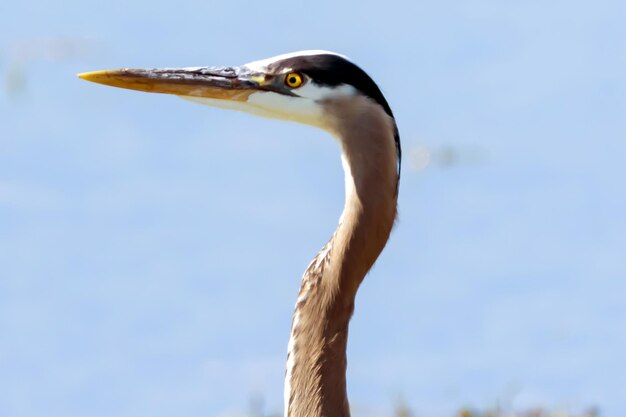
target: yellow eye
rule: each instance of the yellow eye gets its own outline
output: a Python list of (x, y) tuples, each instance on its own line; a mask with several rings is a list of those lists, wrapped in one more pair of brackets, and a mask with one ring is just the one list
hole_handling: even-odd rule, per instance
[(303, 84), (304, 80), (303, 75), (297, 72), (291, 72), (286, 75), (285, 79), (285, 83), (288, 87), (293, 88), (297, 88), (301, 86)]

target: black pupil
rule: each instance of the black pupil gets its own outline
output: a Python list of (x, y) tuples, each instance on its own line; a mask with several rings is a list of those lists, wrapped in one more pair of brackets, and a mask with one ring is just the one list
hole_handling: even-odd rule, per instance
[(296, 84), (297, 82), (297, 78), (295, 76), (291, 76), (293, 77), (290, 77), (289, 82), (292, 84)]

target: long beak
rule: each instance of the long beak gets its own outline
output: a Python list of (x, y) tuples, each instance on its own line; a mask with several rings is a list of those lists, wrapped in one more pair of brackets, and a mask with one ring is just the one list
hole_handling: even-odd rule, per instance
[(170, 94), (182, 96), (201, 97), (226, 100), (241, 101), (245, 102), (252, 93), (261, 89), (259, 82), (260, 78), (244, 67), (197, 67), (192, 68), (168, 69), (126, 69), (95, 71), (78, 74), (79, 78), (89, 81), (106, 85), (147, 92)]

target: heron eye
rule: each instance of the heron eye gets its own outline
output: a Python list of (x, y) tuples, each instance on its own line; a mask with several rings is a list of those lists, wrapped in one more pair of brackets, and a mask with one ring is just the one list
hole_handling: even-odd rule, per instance
[(303, 75), (297, 72), (291, 72), (286, 75), (285, 79), (285, 83), (288, 87), (293, 88), (297, 88), (301, 86), (303, 84), (304, 80)]

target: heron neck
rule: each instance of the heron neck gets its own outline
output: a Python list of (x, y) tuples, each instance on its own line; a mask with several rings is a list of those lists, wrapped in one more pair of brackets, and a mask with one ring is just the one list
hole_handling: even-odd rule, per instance
[(345, 207), (334, 235), (313, 260), (304, 274), (296, 305), (289, 344), (285, 386), (285, 417), (348, 417), (350, 413), (346, 388), (346, 353), (349, 322), (354, 309), (354, 303), (358, 287), (386, 244), (395, 219), (397, 197), (396, 186), (397, 180), (395, 147), (392, 120), (377, 113), (358, 118), (349, 126), (343, 125), (338, 130), (343, 150), (342, 157), (346, 181), (346, 196)]

